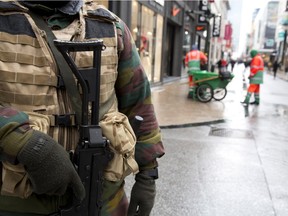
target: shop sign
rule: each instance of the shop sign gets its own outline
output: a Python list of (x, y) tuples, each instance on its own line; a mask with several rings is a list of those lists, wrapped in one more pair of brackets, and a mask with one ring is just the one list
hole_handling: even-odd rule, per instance
[(232, 36), (232, 27), (230, 23), (225, 25), (225, 30), (224, 39), (226, 40), (230, 40)]
[(264, 48), (274, 48), (275, 44), (275, 40), (273, 39), (265, 38), (265, 41)]
[(206, 16), (204, 15), (198, 15), (198, 23), (206, 23)]
[(208, 0), (200, 0), (199, 3), (199, 10), (200, 12), (204, 12), (204, 14), (202, 14), (198, 15), (198, 23), (205, 23), (207, 22), (206, 17), (206, 15), (210, 13), (209, 2)]
[(283, 41), (285, 36), (285, 32), (284, 31), (280, 31), (279, 33), (278, 31), (278, 39), (281, 41)]
[(288, 27), (288, 11), (285, 11), (282, 15), (280, 22), (280, 24), (284, 26), (284, 27)]
[(208, 0), (200, 0), (199, 5), (199, 10), (202, 11), (207, 12), (209, 10), (208, 5), (209, 1), (208, 3)]
[(195, 28), (195, 30), (199, 32), (200, 31), (205, 31), (206, 30), (206, 26), (204, 25), (196, 25)]
[(221, 26), (221, 15), (219, 16), (215, 16), (213, 19), (213, 25), (212, 36), (214, 37), (218, 37), (220, 36)]

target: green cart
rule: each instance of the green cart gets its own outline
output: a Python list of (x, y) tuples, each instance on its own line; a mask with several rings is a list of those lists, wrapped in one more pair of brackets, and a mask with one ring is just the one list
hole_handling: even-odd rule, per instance
[(212, 98), (213, 98), (218, 101), (224, 99), (227, 94), (227, 90), (226, 87), (233, 78), (235, 76), (229, 72), (216, 73), (212, 72), (204, 71), (197, 71), (195, 72), (189, 73), (189, 76), (192, 76), (193, 88), (190, 88), (189, 95), (187, 95), (191, 98), (199, 100), (201, 102), (208, 102), (212, 100)]

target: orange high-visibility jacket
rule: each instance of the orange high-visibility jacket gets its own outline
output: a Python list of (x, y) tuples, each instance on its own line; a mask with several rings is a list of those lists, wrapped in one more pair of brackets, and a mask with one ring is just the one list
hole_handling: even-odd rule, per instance
[(259, 71), (263, 72), (264, 70), (264, 63), (262, 58), (258, 53), (252, 60), (250, 66), (250, 72), (251, 76), (253, 76)]
[(250, 66), (250, 83), (253, 84), (262, 84), (263, 82), (264, 63), (264, 62), (262, 58), (258, 53), (252, 60)]
[(191, 61), (199, 61), (199, 63), (202, 62), (200, 63), (205, 63), (207, 62), (207, 58), (204, 53), (198, 50), (193, 50), (191, 51), (186, 54), (185, 61), (185, 65), (188, 66), (188, 62)]

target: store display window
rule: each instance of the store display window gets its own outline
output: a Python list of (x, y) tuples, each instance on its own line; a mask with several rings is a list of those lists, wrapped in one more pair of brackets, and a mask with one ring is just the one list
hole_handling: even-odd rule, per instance
[(134, 0), (132, 3), (132, 13), (133, 15), (131, 19), (131, 31), (137, 47), (143, 66), (150, 82), (159, 82), (161, 75), (161, 67), (162, 45), (163, 21), (163, 17), (147, 7), (141, 4)]

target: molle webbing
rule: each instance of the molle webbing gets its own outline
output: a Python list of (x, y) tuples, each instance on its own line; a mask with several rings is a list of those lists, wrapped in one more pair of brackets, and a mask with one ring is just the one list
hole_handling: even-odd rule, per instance
[(9, 62), (13, 61), (19, 63), (28, 64), (32, 64), (36, 66), (47, 66), (47, 64), (44, 57), (33, 56), (28, 54), (23, 53), (11, 52), (6, 52), (1, 50), (0, 53), (0, 60), (2, 61)]
[(37, 40), (34, 38), (30, 36), (26, 35), (15, 35), (3, 32), (0, 32), (0, 40), (4, 42), (8, 42), (14, 44), (18, 44), (29, 45), (38, 48), (40, 48), (40, 46)]
[[(58, 79), (58, 77), (52, 76), (45, 74), (34, 74), (19, 72), (10, 71), (6, 71), (2, 70), (4, 68), (1, 68), (0, 71), (1, 74), (0, 81), (3, 81), (13, 83), (19, 83), (35, 85), (47, 85), (57, 87)], [(0, 64), (1, 66), (1, 62)]]
[[(30, 18), (25, 13), (2, 13), (0, 16), (1, 27), (0, 28), (0, 74), (1, 72), (0, 81), (0, 102), (6, 104), (24, 106), (30, 109), (22, 109), (25, 111), (31, 111), (38, 110), (40, 105), (42, 110), (45, 105), (46, 114), (50, 113), (57, 112), (57, 98), (56, 89), (58, 81), (57, 73), (52, 65), (53, 65), (53, 60), (44, 42), (43, 33), (32, 23)], [(53, 111), (48, 109), (53, 109)]]
[(5, 102), (8, 103), (13, 103), (35, 106), (46, 104), (44, 105), (50, 105), (54, 104), (54, 98), (53, 94), (39, 95), (35, 95), (31, 94), (29, 95), (25, 94), (17, 93), (10, 92), (0, 91), (0, 100)]

